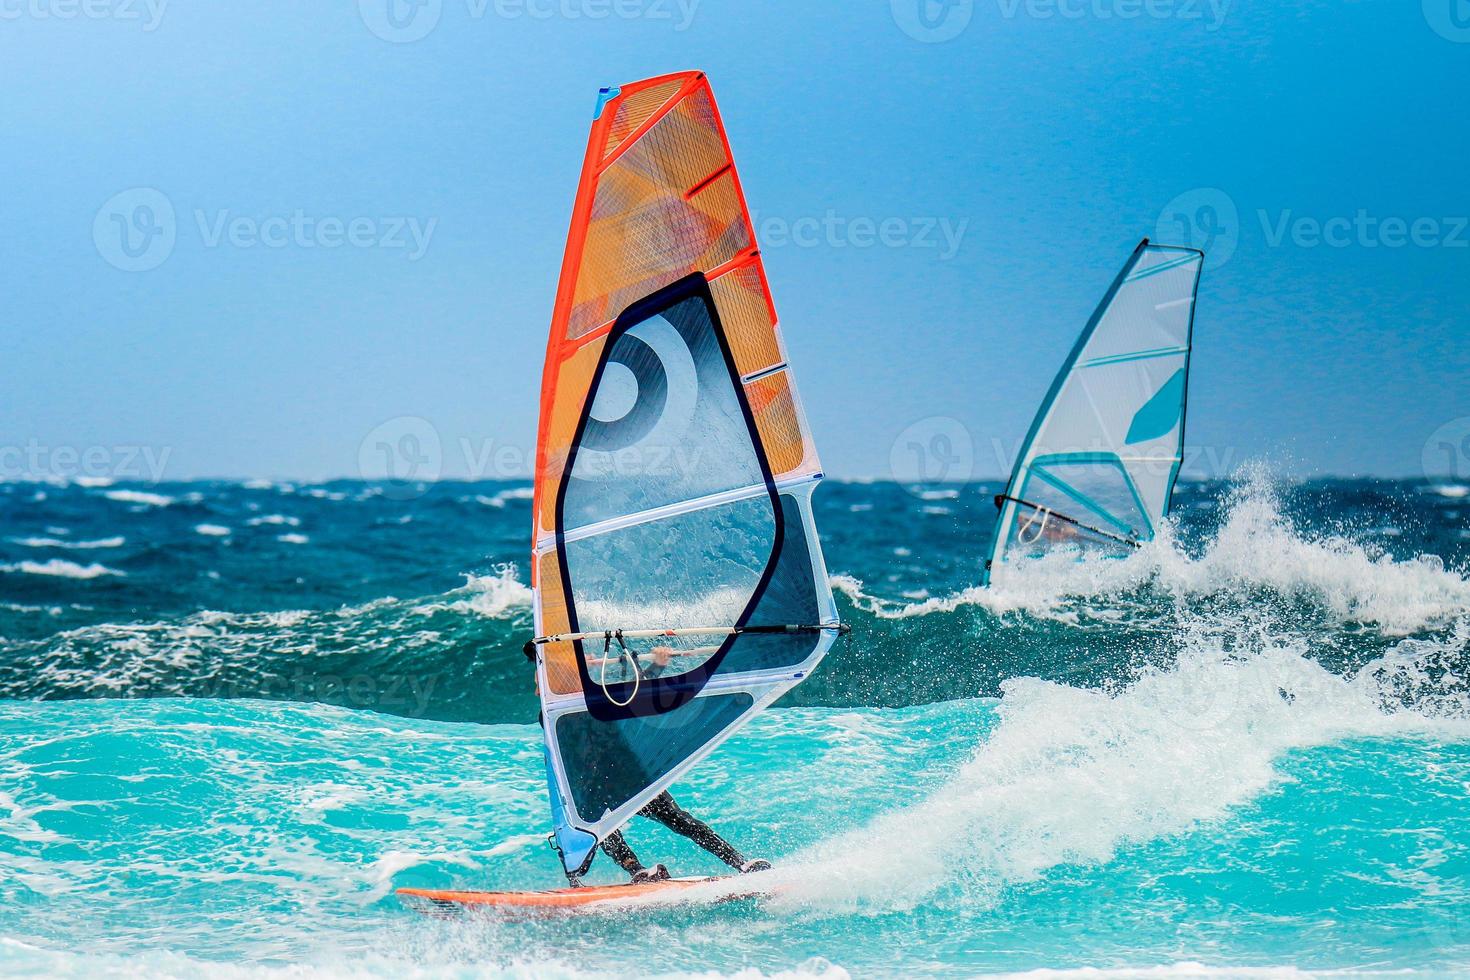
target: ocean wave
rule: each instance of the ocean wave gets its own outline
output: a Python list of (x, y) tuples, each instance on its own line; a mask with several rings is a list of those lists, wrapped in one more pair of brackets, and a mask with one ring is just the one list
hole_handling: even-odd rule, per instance
[(232, 534), (231, 528), (221, 525), (206, 523), (202, 523), (194, 526), (195, 532), (203, 536), (216, 537), (223, 537)]
[[(547, 806), (537, 725), (449, 725), (311, 705), (171, 699), (117, 701), (101, 705), (0, 703), (0, 824), (17, 882), (4, 933), (21, 944), (0, 948), (0, 971), (49, 975), (277, 976), (393, 975), (662, 976), (768, 976), (846, 976), (817, 954), (838, 950), (855, 975), (973, 975), (1092, 963), (1126, 974), (1188, 975), (1195, 960), (1226, 976), (1228, 964), (1294, 962), (1318, 969), (1357, 963), (1451, 973), (1470, 945), (1456, 921), (1470, 890), (1461, 872), (1464, 779), (1470, 768), (1468, 713), (1405, 704), (1376, 670), (1340, 678), (1249, 629), (1230, 635), (1251, 650), (1222, 650), (1223, 621), (1201, 621), (1183, 661), (1105, 691), (1017, 678), (1001, 697), (902, 709), (799, 709), (767, 711), (674, 790), (681, 802), (778, 867), (758, 879), (772, 899), (706, 904), (751, 886), (741, 878), (660, 907), (566, 921), (434, 920), (407, 912), (391, 894), (395, 886), (549, 888), (561, 881), (554, 856), (543, 845)], [(628, 835), (638, 852), (687, 874), (710, 868), (712, 857), (637, 820)], [(599, 857), (593, 879), (615, 881), (618, 871)]]
[(1093, 613), (1121, 595), (1147, 587), (1178, 601), (1259, 589), (1316, 603), (1337, 624), (1371, 624), (1390, 637), (1441, 627), (1470, 612), (1470, 579), (1432, 554), (1402, 560), (1344, 534), (1320, 534), (1303, 531), (1284, 515), (1276, 485), (1262, 470), (1255, 470), (1225, 498), (1222, 525), (1194, 556), (1177, 539), (1172, 525), (1166, 521), (1158, 537), (1124, 559), (1077, 560), (1061, 551), (1038, 559), (1008, 561), (989, 589), (976, 586), (915, 603), (900, 603), (870, 594), (857, 577), (836, 576), (833, 585), (859, 608), (881, 619), (901, 619), (953, 612), (964, 606), (978, 606), (1000, 617), (1014, 612), (1072, 622), (1081, 613)]
[(15, 538), (9, 539), (14, 543), (27, 547), (38, 548), (51, 548), (75, 550), (109, 549), (123, 546), (127, 540), (123, 535), (101, 539), (76, 541), (47, 537), (37, 537)]
[[(467, 718), (521, 716), (532, 697), (519, 647), (530, 620), (530, 589), (517, 580), (513, 565), (490, 575), (466, 575), (465, 585), (425, 601), (387, 597), (336, 609), (245, 612), (206, 610), (160, 621), (94, 623), (31, 639), (8, 641), (0, 667), (0, 698), (90, 698), (179, 696), (314, 701), (418, 717)], [(92, 571), (63, 562), (62, 573), (91, 578)]]
[[(701, 969), (672, 972), (637, 969), (600, 969), (578, 966), (565, 958), (512, 953), (487, 962), (484, 950), (475, 948), (475, 930), (461, 930), (458, 936), (435, 928), (430, 935), (441, 944), (437, 950), (424, 949), (418, 958), (379, 951), (325, 951), (318, 957), (288, 964), (256, 963), (226, 963), (166, 950), (133, 953), (85, 952), (72, 949), (56, 949), (0, 936), (0, 970), (11, 975), (98, 980), (102, 978), (147, 977), (163, 980), (343, 980), (380, 977), (431, 980), (451, 976), (465, 980), (663, 980), (848, 980), (849, 972), (819, 957), (792, 968), (767, 973), (752, 967), (727, 972)], [(411, 947), (423, 946), (423, 939), (411, 943)]]
[(84, 566), (73, 562), (54, 558), (45, 562), (25, 561), (13, 564), (0, 565), (0, 572), (17, 573), (83, 580), (93, 579), (105, 576), (125, 577), (125, 573), (107, 567), (98, 563), (92, 563)]
[[(1470, 742), (1470, 698), (1460, 677), (1426, 669), (1434, 654), (1463, 653), (1464, 634), (1430, 649), (1421, 642), (1344, 678), (1308, 658), (1305, 646), (1203, 620), (1189, 630), (1188, 649), (1172, 667), (1143, 670), (1134, 681), (1114, 688), (1079, 688), (1029, 677), (1005, 680), (994, 731), (973, 734), (974, 753), (943, 785), (913, 805), (900, 806), (863, 825), (822, 841), (778, 873), (780, 902), (807, 907), (909, 909), (940, 889), (960, 888), (965, 903), (992, 903), (1005, 887), (1033, 881), (1060, 864), (1107, 864), (1121, 848), (1184, 833), (1261, 797), (1285, 778), (1278, 764), (1290, 752), (1352, 740), (1391, 737)], [(1429, 688), (1436, 696), (1404, 698), (1404, 684)], [(1239, 648), (1228, 653), (1219, 643), (1222, 629)]]
[(502, 566), (492, 575), (480, 575), (466, 574), (464, 586), (435, 601), (415, 606), (414, 613), (429, 614), (445, 611), (497, 619), (529, 611), (532, 600), (532, 590), (519, 580), (517, 566), (508, 564)]
[(147, 506), (165, 507), (175, 503), (175, 498), (161, 494), (124, 489), (106, 491), (101, 495), (111, 501)]
[(480, 504), (498, 509), (504, 509), (508, 503), (515, 501), (530, 501), (534, 496), (534, 487), (529, 486), (517, 486), (503, 489), (492, 495), (476, 495), (472, 498), (460, 498), (464, 499), (471, 499)]
[(293, 516), (274, 513), (251, 518), (246, 521), (247, 526), (275, 525), (296, 527), (301, 524), (300, 518)]

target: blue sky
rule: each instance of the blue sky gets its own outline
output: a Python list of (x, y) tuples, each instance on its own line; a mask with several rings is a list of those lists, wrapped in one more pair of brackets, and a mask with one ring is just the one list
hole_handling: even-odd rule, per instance
[[(421, 9), (390, 1), (190, 3), (128, 0), (8, 0), (0, 6), (0, 163), (11, 184), (4, 205), (7, 294), (0, 316), (7, 396), (0, 405), (0, 464), (13, 471), (24, 450), (44, 469), (90, 451), (118, 471), (132, 446), (149, 450), (171, 477), (355, 475), (377, 437), (437, 436), (443, 474), (513, 474), (533, 444), (541, 359), (578, 168), (598, 86), (691, 67), (710, 73), (753, 211), (796, 374), (829, 473), (884, 477), (915, 432), (970, 440), (975, 475), (1000, 474), (1079, 328), (1140, 236), (1209, 245), (1197, 319), (1189, 435), (1208, 471), (1262, 457), (1286, 472), (1419, 475), (1427, 445), (1470, 434), (1470, 245), (1465, 82), (1470, 76), (1470, 9), (1464, 0), (1271, 3), (1212, 0), (874, 0), (840, 3), (691, 0), (424, 0)], [(130, 219), (134, 256), (121, 250), (116, 215)]]

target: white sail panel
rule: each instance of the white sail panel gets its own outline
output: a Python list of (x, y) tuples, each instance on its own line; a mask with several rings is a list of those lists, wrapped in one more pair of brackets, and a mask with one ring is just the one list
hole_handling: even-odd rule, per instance
[(1146, 239), (1129, 259), (1075, 345), (1036, 416), (1004, 493), (996, 497), (1000, 512), (985, 576), (988, 582), (1007, 559), (1064, 548), (1122, 554), (1153, 537), (1159, 522), (1166, 516), (1182, 459), (1194, 306), (1203, 255), (1194, 249), (1149, 244)]

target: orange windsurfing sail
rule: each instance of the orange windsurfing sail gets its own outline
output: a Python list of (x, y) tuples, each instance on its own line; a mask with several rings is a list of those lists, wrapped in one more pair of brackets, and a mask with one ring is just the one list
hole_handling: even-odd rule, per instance
[(602, 90), (588, 142), (553, 314), (543, 378), (534, 503), (533, 578), (537, 637), (526, 646), (537, 662), (555, 839), (569, 874), (586, 870), (599, 842), (743, 724), (810, 673), (840, 629), (811, 513), (810, 495), (822, 474), (793, 383), (745, 200), (710, 85), (703, 73), (687, 71)]

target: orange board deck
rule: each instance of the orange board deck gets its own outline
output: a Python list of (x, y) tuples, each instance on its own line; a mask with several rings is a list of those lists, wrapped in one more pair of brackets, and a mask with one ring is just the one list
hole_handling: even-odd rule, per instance
[[(648, 883), (577, 887), (545, 891), (477, 891), (404, 888), (396, 890), (399, 897), (419, 910), (430, 914), (469, 911), (482, 911), (506, 913), (571, 913), (625, 907), (653, 899), (666, 899), (677, 893), (702, 884), (725, 880), (736, 876), (677, 878)], [(721, 902), (763, 895), (761, 889), (753, 888), (734, 894), (719, 892), (710, 896), (708, 901)]]

